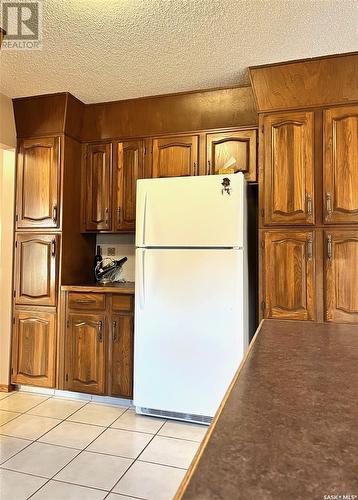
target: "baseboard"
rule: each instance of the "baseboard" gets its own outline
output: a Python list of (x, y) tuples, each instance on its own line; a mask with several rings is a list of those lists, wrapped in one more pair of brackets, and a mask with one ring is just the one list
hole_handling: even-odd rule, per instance
[(121, 398), (106, 396), (100, 396), (63, 390), (55, 389), (51, 389), (32, 386), (18, 385), (13, 388), (22, 392), (28, 392), (51, 396), (63, 397), (63, 398), (83, 400), (99, 403), (111, 405), (128, 406), (132, 406), (133, 402), (129, 400)]
[(15, 390), (15, 386), (14, 386), (10, 384), (0, 384), (0, 392), (13, 392), (11, 391)]

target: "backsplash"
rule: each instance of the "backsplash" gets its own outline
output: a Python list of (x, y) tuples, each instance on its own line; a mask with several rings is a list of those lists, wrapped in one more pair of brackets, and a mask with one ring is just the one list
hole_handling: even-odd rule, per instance
[[(134, 234), (98, 234), (96, 240), (96, 244), (101, 246), (101, 249), (103, 258), (108, 257), (118, 260), (119, 259), (126, 256), (128, 260), (123, 267), (121, 278), (127, 281), (135, 281), (135, 238)], [(114, 248), (114, 255), (109, 255), (110, 250)]]

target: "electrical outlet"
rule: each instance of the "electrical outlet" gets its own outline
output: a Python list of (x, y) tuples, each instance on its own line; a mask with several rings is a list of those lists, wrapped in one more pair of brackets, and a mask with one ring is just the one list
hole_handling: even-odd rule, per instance
[(113, 247), (108, 247), (107, 250), (107, 255), (110, 256), (115, 256), (115, 248)]

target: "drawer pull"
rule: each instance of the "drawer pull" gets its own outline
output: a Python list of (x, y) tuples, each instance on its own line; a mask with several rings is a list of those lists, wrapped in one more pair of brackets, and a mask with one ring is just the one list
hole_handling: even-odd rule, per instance
[(54, 237), (51, 242), (51, 253), (52, 257), (55, 257), (56, 255), (56, 240)]
[(312, 196), (308, 194), (307, 197), (307, 212), (308, 216), (312, 216), (313, 209)]
[(313, 256), (313, 240), (312, 236), (309, 236), (307, 242), (307, 260), (310, 261), (312, 260)]
[(326, 194), (326, 209), (327, 215), (328, 217), (332, 215), (332, 205), (331, 194), (332, 193), (328, 192)]
[(101, 344), (103, 341), (103, 323), (104, 322), (100, 321), (99, 320), (97, 329), (98, 331), (98, 340)]
[(112, 342), (114, 343), (118, 341), (117, 323), (117, 322), (118, 321), (113, 321), (112, 326)]
[(328, 260), (332, 260), (332, 237), (333, 236), (329, 235), (327, 237), (327, 254)]

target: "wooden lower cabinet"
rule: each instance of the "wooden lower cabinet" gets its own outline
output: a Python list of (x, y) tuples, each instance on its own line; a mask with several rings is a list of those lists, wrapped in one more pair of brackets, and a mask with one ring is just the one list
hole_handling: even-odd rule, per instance
[(328, 321), (350, 323), (358, 323), (358, 230), (354, 231), (348, 230), (333, 230), (331, 231), (326, 231), (324, 236), (325, 244), (325, 320)]
[(51, 388), (55, 386), (56, 346), (56, 311), (15, 309), (12, 345), (12, 369), (11, 382), (15, 384), (25, 384)]
[(96, 394), (103, 394), (105, 391), (105, 354), (106, 350), (105, 331), (105, 314), (77, 313), (69, 313), (66, 326), (65, 367), (65, 371), (66, 389), (80, 392), (84, 392)]
[(264, 243), (262, 264), (264, 285), (263, 314), (264, 318), (270, 318), (300, 320), (315, 320), (316, 316), (315, 295), (315, 260), (316, 250), (315, 235), (313, 231), (303, 230), (299, 231), (266, 231), (263, 235), (263, 243)]
[(134, 338), (133, 315), (129, 314), (113, 314), (111, 326), (111, 339), (109, 353), (109, 393), (114, 396), (119, 396), (131, 398), (133, 394), (133, 348)]
[(134, 300), (133, 295), (85, 292), (67, 292), (64, 306), (67, 310), (66, 316), (64, 320), (65, 328), (65, 336), (63, 352), (64, 362), (64, 389), (73, 391), (104, 395), (105, 394), (127, 398), (131, 398), (133, 394), (133, 355), (134, 333)]

